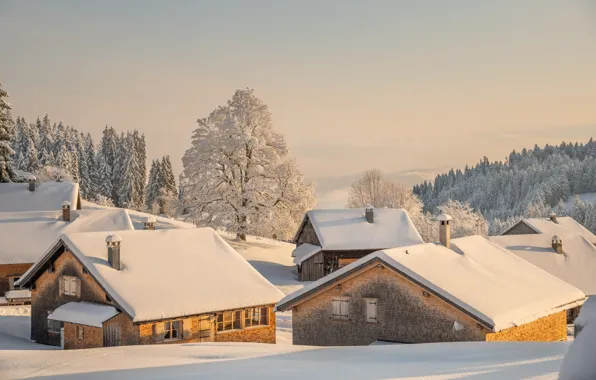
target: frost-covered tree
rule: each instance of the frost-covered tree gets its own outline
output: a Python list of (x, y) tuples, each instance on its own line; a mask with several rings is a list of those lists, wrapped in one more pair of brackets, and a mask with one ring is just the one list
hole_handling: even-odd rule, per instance
[(475, 210), (467, 203), (461, 203), (457, 201), (451, 200), (438, 207), (439, 211), (442, 213), (450, 215), (454, 219), (451, 223), (451, 236), (455, 238), (474, 235), (482, 235), (486, 236), (488, 233), (488, 223), (481, 213)]
[(111, 168), (108, 164), (100, 145), (100, 148), (97, 154), (95, 159), (97, 167), (97, 174), (96, 172), (97, 181), (96, 196), (101, 195), (111, 200), (112, 195), (113, 191), (112, 184), (112, 172)]
[(55, 143), (54, 138), (55, 132), (53, 128), (48, 115), (46, 114), (41, 122), (39, 118), (38, 118), (36, 123), (39, 133), (40, 138), (38, 150), (39, 156), (39, 162), (41, 166), (51, 166), (55, 165), (55, 160), (54, 149)]
[(174, 174), (173, 169), (169, 155), (165, 155), (162, 159), (160, 167), (161, 169), (161, 174), (163, 178), (163, 185), (167, 193), (175, 197), (178, 193)]
[(117, 163), (116, 167), (121, 177), (118, 190), (118, 201), (117, 205), (120, 207), (139, 209), (143, 207), (143, 203), (144, 195), (143, 196), (144, 186), (139, 188), (138, 184), (140, 176), (142, 172), (141, 168), (144, 163), (139, 162), (138, 146), (136, 138), (134, 133), (128, 133), (126, 136), (121, 138), (121, 144), (123, 144), (121, 151), (127, 153), (117, 154)]
[(12, 157), (15, 153), (11, 146), (11, 142), (14, 138), (14, 122), (10, 113), (11, 105), (6, 100), (8, 93), (3, 88), (2, 82), (0, 82), (0, 182), (11, 182), (17, 179), (12, 165)]
[(87, 168), (88, 178), (88, 199), (95, 199), (98, 192), (99, 182), (99, 173), (96, 161), (96, 150), (94, 142), (90, 134), (88, 132), (83, 138), (83, 159), (85, 160), (85, 164)]
[(385, 178), (381, 170), (377, 169), (372, 169), (366, 171), (361, 178), (351, 185), (348, 199), (346, 207), (353, 208), (361, 208), (370, 205), (377, 208), (402, 208), (409, 212), (413, 217), (422, 212), (423, 204), (413, 192), (411, 188), (407, 186), (389, 181)]
[[(199, 223), (231, 231), (240, 239), (246, 239), (247, 234), (262, 234), (263, 230), (272, 231), (283, 224), (275, 218), (283, 217), (289, 220), (298, 220), (306, 210), (314, 205), (314, 186), (306, 185), (295, 164), (290, 160), (285, 139), (273, 130), (270, 113), (265, 103), (254, 95), (253, 89), (236, 90), (231, 100), (211, 112), (209, 116), (198, 120), (198, 127), (193, 133), (191, 145), (183, 157), (184, 175), (187, 180), (184, 191), (184, 207)], [(279, 237), (287, 236), (295, 230), (298, 224), (290, 223), (274, 234)]]

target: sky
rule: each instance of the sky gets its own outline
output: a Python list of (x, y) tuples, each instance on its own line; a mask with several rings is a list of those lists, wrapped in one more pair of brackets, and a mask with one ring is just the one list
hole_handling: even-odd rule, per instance
[(492, 160), (502, 159), (513, 149), (566, 141), (586, 141), (596, 133), (596, 0), (451, 0), (384, 0), (318, 0), (116, 1), (0, 0), (0, 75), (16, 114), (30, 121), (47, 112), (51, 118), (98, 137), (106, 124), (120, 130), (137, 129), (146, 134), (149, 158), (171, 154), (175, 170), (181, 170), (180, 158), (189, 146), (196, 120), (230, 99), (236, 89), (250, 87), (269, 105), (276, 131), (283, 134), (307, 179), (324, 179), (351, 175), (375, 166), (387, 172), (415, 170), (433, 172), (436, 168), (457, 167), (475, 163), (485, 154)]

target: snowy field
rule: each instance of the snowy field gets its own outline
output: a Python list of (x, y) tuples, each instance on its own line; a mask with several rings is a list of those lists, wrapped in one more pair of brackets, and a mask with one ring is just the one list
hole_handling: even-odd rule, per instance
[[(489, 380), (504, 379), (549, 380), (557, 379), (558, 369), (570, 343), (465, 343), (410, 345), (392, 345), (382, 344), (365, 347), (343, 347), (331, 348), (291, 346), (291, 313), (281, 313), (278, 317), (278, 344), (215, 343), (139, 346), (64, 351), (51, 347), (29, 342), (30, 306), (0, 306), (0, 379), (30, 378), (49, 379), (56, 378), (79, 379), (171, 379), (217, 379), (240, 378), (271, 379), (327, 379), (426, 380), (477, 379)], [(293, 245), (252, 238), (247, 242), (237, 242), (228, 237), (229, 242), (261, 273), (286, 294), (301, 288), (304, 284), (296, 281), (294, 265), (290, 256)]]

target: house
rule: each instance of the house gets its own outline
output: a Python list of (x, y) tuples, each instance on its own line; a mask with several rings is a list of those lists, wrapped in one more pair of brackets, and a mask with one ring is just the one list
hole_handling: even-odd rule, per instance
[(595, 235), (571, 217), (562, 217), (552, 213), (549, 218), (533, 218), (523, 219), (505, 231), (500, 235), (527, 235), (542, 234), (549, 235), (549, 237), (566, 233), (576, 233), (583, 236), (594, 245), (596, 245), (596, 235)]
[(378, 340), (405, 343), (418, 343), (464, 341), (553, 341), (566, 340), (566, 311), (584, 302), (585, 296), (582, 291), (523, 260), (481, 236), (450, 239), (450, 217), (444, 215), (440, 220), (441, 243), (420, 244), (374, 252), (318, 280), (281, 300), (275, 308), (279, 311), (292, 311), (293, 343), (301, 345), (337, 346), (344, 345), (366, 345)]
[(312, 281), (317, 280), (373, 252), (384, 249), (424, 243), (408, 214), (404, 209), (375, 209), (368, 207), (364, 209), (329, 209), (311, 210), (306, 213), (293, 241), (296, 245), (296, 249), (292, 253), (300, 281)]
[[(0, 296), (4, 296), (6, 292), (16, 290), (15, 283), (40, 257), (50, 244), (54, 242), (61, 234), (79, 232), (133, 230), (133, 226), (126, 210), (122, 209), (87, 210), (71, 210), (70, 202), (66, 201), (57, 211), (5, 212), (0, 212)], [(24, 292), (18, 292), (11, 295), (19, 295), (18, 302), (22, 301)], [(0, 203), (4, 203), (4, 198), (0, 197)]]
[(121, 231), (118, 235), (100, 232), (66, 234), (61, 236), (21, 278), (18, 285), (32, 290), (31, 324), (31, 339), (39, 343), (60, 346), (62, 337), (65, 349), (145, 344), (216, 341), (275, 343), (275, 325), (274, 304), (283, 297), (282, 293), (262, 276), (211, 228)]
[(0, 212), (42, 211), (51, 211), (60, 210), (64, 202), (69, 202), (74, 210), (81, 210), (81, 201), (78, 183), (64, 182), (50, 182), (36, 183), (34, 177), (27, 183), (0, 183)]

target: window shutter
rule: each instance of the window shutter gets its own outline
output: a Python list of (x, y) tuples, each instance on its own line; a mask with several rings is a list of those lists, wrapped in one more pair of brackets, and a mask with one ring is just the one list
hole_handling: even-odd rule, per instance
[(341, 314), (340, 315), (344, 316), (348, 316), (348, 301), (346, 300), (341, 300), (340, 303), (340, 310)]
[(340, 303), (342, 303), (338, 300), (333, 300), (332, 303), (333, 310), (332, 312), (334, 316), (338, 316), (341, 315), (340, 312)]
[(366, 309), (367, 321), (369, 321), (373, 322), (377, 320), (377, 307), (376, 300), (366, 300)]
[(65, 280), (64, 276), (60, 276), (59, 279), (59, 295), (63, 295), (65, 292)]
[(75, 289), (76, 296), (80, 298), (81, 296), (81, 279), (79, 278), (73, 278), (74, 285), (76, 290)]
[(162, 323), (155, 323), (154, 326), (154, 334), (157, 341), (160, 341), (164, 339), (164, 324)]
[(192, 322), (193, 322), (191, 318), (187, 318), (182, 321), (183, 323), (183, 339), (191, 339), (192, 337)]

